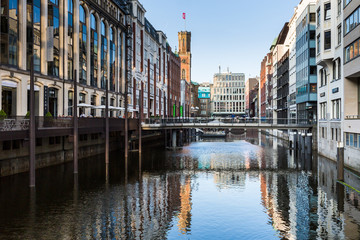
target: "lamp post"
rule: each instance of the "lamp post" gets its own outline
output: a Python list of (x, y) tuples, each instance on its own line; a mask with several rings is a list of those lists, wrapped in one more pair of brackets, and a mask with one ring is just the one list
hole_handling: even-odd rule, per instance
[(129, 7), (128, 4), (130, 4), (127, 0), (125, 4), (126, 19), (127, 25), (126, 24), (127, 31), (126, 29), (125, 54), (125, 61), (126, 59), (125, 66), (125, 163), (127, 168), (128, 148), (128, 90), (129, 78), (131, 79), (129, 67), (129, 60), (131, 64), (131, 58), (129, 58), (129, 48), (131, 48), (131, 39), (130, 41), (132, 31), (131, 24), (131, 19), (129, 11)]
[(30, 147), (29, 151), (30, 155), (29, 169), (30, 181), (29, 186), (31, 187), (35, 187), (35, 143), (36, 139), (35, 132), (35, 110), (34, 106), (35, 102), (34, 91), (34, 55), (32, 55), (30, 65), (31, 63), (30, 70), (30, 121), (29, 131), (30, 141)]

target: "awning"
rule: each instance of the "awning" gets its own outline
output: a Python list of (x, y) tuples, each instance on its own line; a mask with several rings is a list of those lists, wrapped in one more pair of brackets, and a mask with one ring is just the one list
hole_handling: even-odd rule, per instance
[[(125, 110), (125, 108), (119, 107), (109, 106), (108, 109), (111, 110)], [(99, 106), (92, 106), (96, 109), (105, 109), (105, 105), (101, 105)]]
[(95, 107), (95, 106), (83, 103), (79, 103), (81, 104), (78, 104), (78, 107), (93, 108)]

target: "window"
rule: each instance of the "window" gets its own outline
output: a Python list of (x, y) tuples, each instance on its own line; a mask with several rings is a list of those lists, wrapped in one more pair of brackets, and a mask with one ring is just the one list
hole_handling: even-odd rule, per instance
[(341, 60), (339, 57), (337, 61), (338, 65), (338, 79), (341, 79)]
[(18, 13), (19, 15), (18, 6), (18, 0), (11, 0), (7, 1), (1, 1), (1, 15), (0, 44), (1, 48), (0, 49), (0, 63), (3, 64), (17, 66), (18, 59), (17, 54), (18, 56)]
[(310, 17), (308, 18), (310, 18), (310, 22), (316, 22), (316, 17), (315, 13), (310, 13)]
[(331, 17), (331, 3), (326, 3), (324, 6), (324, 20), (329, 20)]
[(96, 87), (97, 87), (97, 83), (98, 67), (97, 62), (98, 64), (98, 39), (97, 26), (97, 22), (95, 17), (92, 13), (91, 15), (91, 20), (90, 18), (91, 24), (91, 41), (90, 39), (91, 44), (91, 48), (90, 50), (91, 52), (90, 57), (91, 55), (90, 62), (90, 82), (91, 86)]
[(342, 3), (341, 5), (342, 1), (343, 0), (338, 0), (338, 4), (337, 8), (338, 12), (338, 16), (341, 15), (342, 7)]
[[(52, 50), (47, 50), (53, 52), (48, 53), (48, 75), (58, 77), (59, 75), (59, 58), (60, 48), (59, 27), (59, 5), (58, 1), (53, 0), (49, 0), (48, 3), (48, 21), (47, 36), (53, 36), (53, 39), (47, 39), (47, 43), (52, 42), (53, 46)], [(71, 52), (70, 48), (68, 52)]]
[(331, 31), (326, 31), (324, 34), (324, 50), (327, 50), (331, 48)]
[(69, 80), (73, 80), (73, 50), (74, 52), (73, 45), (73, 36), (74, 28), (73, 19), (74, 21), (73, 12), (73, 2), (72, 0), (68, 0), (68, 60), (67, 58), (68, 64), (67, 63), (68, 78)]
[(39, 72), (40, 72), (40, 47), (41, 43), (40, 28), (41, 25), (40, 20), (40, 1), (36, 1), (28, 0), (27, 3), (27, 70), (30, 70), (30, 65), (31, 57), (33, 54), (34, 60), (34, 71)]
[(311, 58), (312, 56), (312, 58), (316, 57), (316, 52), (315, 48), (310, 48), (310, 54), (309, 54)]
[(332, 100), (332, 119), (335, 119), (339, 120), (341, 117), (341, 99), (335, 99), (337, 100)]
[(310, 40), (315, 40), (316, 32), (315, 30), (310, 30)]
[(81, 84), (86, 85), (87, 83), (87, 74), (86, 70), (87, 60), (87, 52), (86, 48), (87, 44), (87, 37), (86, 18), (85, 11), (82, 5), (80, 5), (80, 12), (79, 10), (80, 15), (79, 20), (80, 20), (79, 29), (79, 38), (80, 36), (79, 43), (79, 80)]
[(186, 80), (186, 71), (184, 68), (182, 71), (182, 79), (185, 80)]
[(320, 33), (317, 37), (317, 53), (320, 53), (321, 46), (320, 43), (321, 45), (320, 35)]
[(333, 80), (335, 80), (337, 75), (336, 74), (336, 61), (333, 61), (333, 70), (332, 68), (333, 72)]
[(344, 7), (348, 5), (352, 0), (345, 0), (344, 3)]
[(345, 63), (346, 63), (359, 56), (360, 54), (360, 49), (359, 51), (360, 43), (360, 39), (357, 40), (345, 48)]
[(345, 19), (344, 24), (345, 22), (344, 32), (345, 30), (344, 34), (346, 34), (353, 30), (360, 22), (359, 16), (360, 8), (360, 7), (356, 9), (349, 17)]
[(107, 63), (108, 45), (106, 35), (106, 29), (105, 24), (102, 20), (101, 25), (101, 75), (102, 73), (101, 80), (101, 88), (105, 90), (107, 77)]
[(342, 28), (341, 23), (338, 27), (338, 34), (337, 38), (339, 39), (337, 39), (338, 45), (340, 45), (342, 41)]
[(320, 16), (321, 18), (320, 6), (317, 10), (317, 26), (320, 26)]
[(111, 91), (115, 91), (115, 60), (116, 58), (115, 53), (116, 55), (115, 46), (115, 35), (116, 31), (112, 28), (110, 28), (110, 89)]

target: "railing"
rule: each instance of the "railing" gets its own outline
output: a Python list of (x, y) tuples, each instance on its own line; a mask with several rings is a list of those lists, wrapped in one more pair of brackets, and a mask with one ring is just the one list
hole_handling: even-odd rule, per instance
[(162, 118), (164, 119), (158, 118), (144, 119), (144, 124), (159, 124), (163, 125), (170, 124), (224, 124), (244, 124), (275, 125), (300, 125), (298, 126), (312, 125), (316, 124), (316, 121), (307, 119), (279, 119), (281, 118), (274, 119), (270, 119), (248, 118)]
[[(70, 115), (70, 117), (35, 117), (35, 126), (37, 130), (46, 130), (66, 128), (73, 128), (73, 119)], [(8, 117), (4, 119), (0, 119), (0, 132), (11, 131), (22, 131), (29, 130), (30, 121), (28, 117), (22, 116), (17, 116), (15, 117)], [(105, 127), (105, 118), (100, 118), (94, 117), (90, 118), (88, 117), (84, 118), (80, 117), (78, 119), (78, 124), (79, 128), (95, 128), (97, 129)], [(109, 118), (109, 122), (110, 128), (117, 130), (124, 128), (124, 123), (125, 119), (119, 118)], [(135, 129), (138, 123), (138, 119), (129, 119), (129, 129)]]

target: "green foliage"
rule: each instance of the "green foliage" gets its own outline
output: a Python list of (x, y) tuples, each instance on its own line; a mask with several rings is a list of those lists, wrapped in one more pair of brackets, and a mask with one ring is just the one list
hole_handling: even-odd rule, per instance
[(25, 116), (25, 119), (29, 119), (30, 117), (30, 112), (28, 111)]
[(0, 110), (0, 120), (2, 120), (8, 117), (7, 116), (7, 115), (4, 110)]
[(45, 116), (45, 119), (52, 119), (53, 117), (51, 113), (49, 112), (47, 112)]

